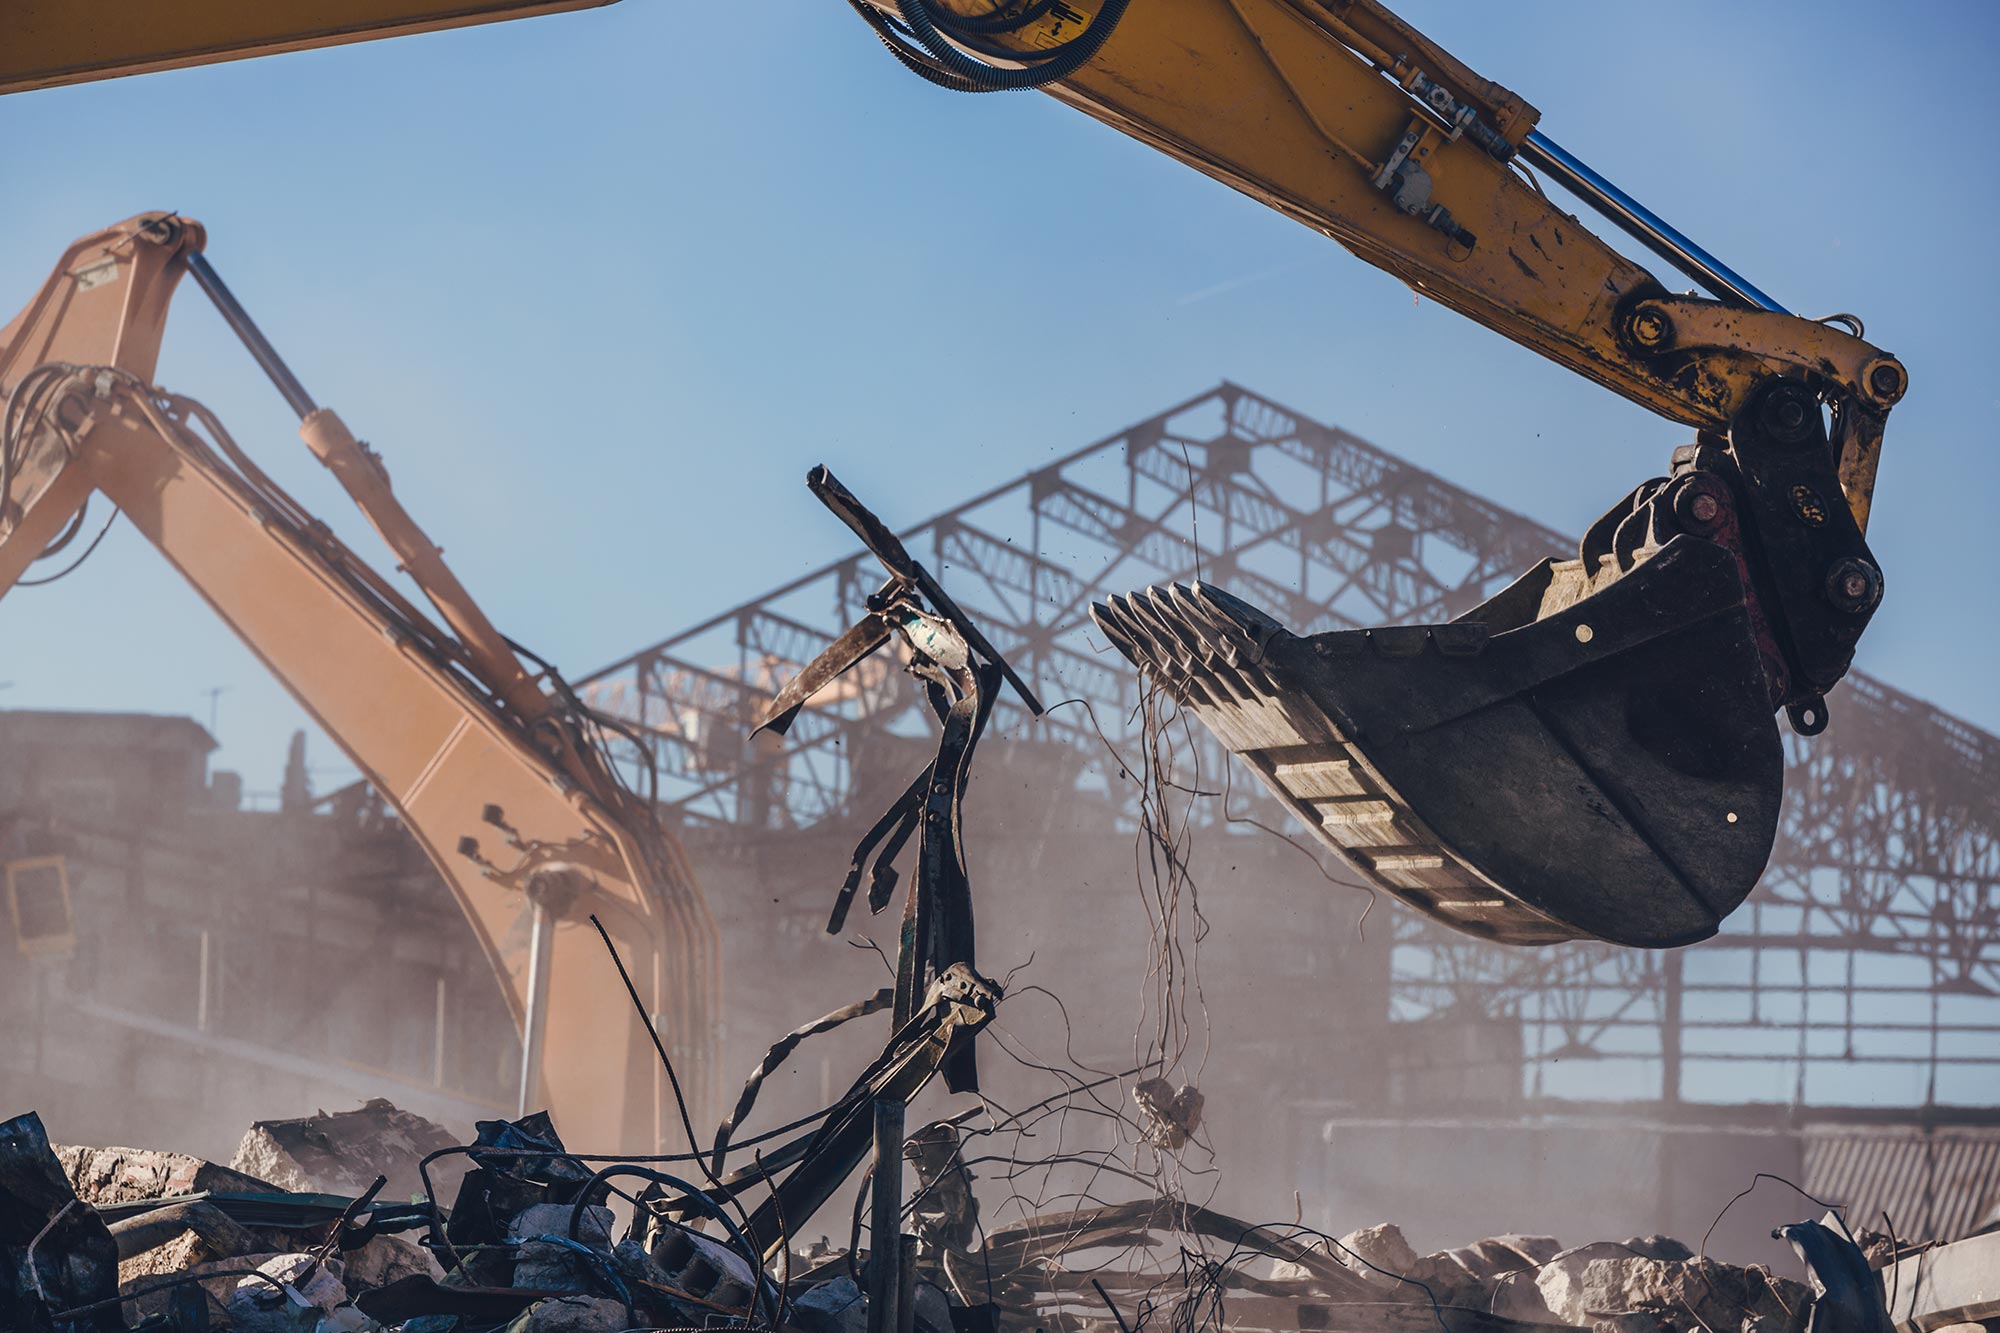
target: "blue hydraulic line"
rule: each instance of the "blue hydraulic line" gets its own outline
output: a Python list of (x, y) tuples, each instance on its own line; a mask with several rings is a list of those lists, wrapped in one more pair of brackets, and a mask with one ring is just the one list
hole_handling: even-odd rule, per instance
[(1521, 156), (1577, 196), (1588, 203), (1645, 246), (1717, 295), (1773, 312), (1789, 313), (1779, 304), (1587, 165), (1538, 131), (1531, 131), (1520, 148)]

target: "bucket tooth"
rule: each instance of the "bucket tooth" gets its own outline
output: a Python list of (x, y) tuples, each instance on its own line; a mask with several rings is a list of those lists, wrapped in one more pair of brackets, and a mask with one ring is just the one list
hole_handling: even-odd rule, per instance
[(1296, 637), (1265, 613), (1203, 582), (1155, 588), (1100, 604), (1093, 613), (1115, 647), (1179, 698), (1318, 836), (1376, 885), (1453, 928), (1503, 942), (1533, 945), (1583, 937), (1642, 947), (1668, 947), (1706, 938), (1753, 888), (1775, 841), (1783, 757), (1735, 558), (1718, 545), (1683, 535), (1592, 595), (1540, 620), (1403, 627)]
[(1331, 829), (1352, 829), (1365, 826), (1386, 825), (1394, 821), (1398, 813), (1394, 804), (1384, 799), (1365, 797), (1342, 797), (1312, 803), (1324, 827)]

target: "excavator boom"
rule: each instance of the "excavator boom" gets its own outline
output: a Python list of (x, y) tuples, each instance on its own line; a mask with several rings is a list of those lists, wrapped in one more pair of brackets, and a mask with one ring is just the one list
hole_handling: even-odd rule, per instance
[(0, 94), (243, 58), (601, 6), (614, 0), (286, 0), (282, 3), (244, 3), (240, 0), (181, 0), (167, 5), (136, 5), (123, 0), (16, 0), (0, 12)]
[[(1664, 475), (1643, 483), (1592, 526), (1574, 559), (1547, 562), (1451, 624), (1301, 636), (1215, 587), (1154, 588), (1095, 608), (1107, 638), (1235, 751), (1312, 830), (1379, 886), (1456, 929), (1522, 945), (1585, 937), (1659, 948), (1708, 936), (1754, 887), (1774, 841), (1783, 769), (1773, 710), (1813, 735), (1883, 589), (1865, 534), (1886, 416), (1908, 387), (1903, 365), (1864, 340), (1858, 319), (1802, 320), (1561, 147), (1521, 96), (1475, 72), (1374, 0), (849, 0), (906, 69), (954, 91), (1041, 90), (1319, 231), (1428, 296), (1696, 433)], [(1711, 293), (1679, 294), (1598, 237), (1547, 194), (1545, 176)]]
[(188, 219), (150, 213), (77, 242), (27, 309), (0, 336), (0, 596), (80, 518), (93, 495), (115, 505), (289, 689), (403, 819), (464, 909), (524, 1033), (522, 1110), (551, 1106), (570, 1140), (588, 1151), (655, 1151), (677, 1122), (645, 1028), (588, 918), (604, 921), (679, 1061), (697, 1115), (705, 1108), (716, 1052), (720, 957), (715, 925), (683, 854), (647, 803), (624, 789), (593, 739), (594, 722), (558, 686), (531, 677), (390, 492), (383, 465), (327, 410), (299, 400), (306, 441), (355, 497), (446, 623), (440, 625), (399, 593), (264, 474), (202, 406), (149, 384), (175, 282), (193, 271), (269, 367), (283, 368), (203, 258), (204, 231)]

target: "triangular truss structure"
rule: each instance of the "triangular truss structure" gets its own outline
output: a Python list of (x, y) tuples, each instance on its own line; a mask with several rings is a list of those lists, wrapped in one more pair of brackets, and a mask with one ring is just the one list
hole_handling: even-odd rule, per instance
[[(1787, 816), (1765, 881), (1716, 941), (1664, 955), (1577, 945), (1534, 952), (1479, 946), (1398, 912), (1391, 1006), (1407, 1022), (1473, 1012), (1519, 1023), (1533, 1091), (1557, 1096), (1581, 1066), (1592, 1088), (1643, 1098), (1843, 1104), (1988, 1102), (2000, 1070), (2000, 739), (1869, 677), (1852, 673), (1831, 698), (1834, 726), (1812, 742), (1791, 741)], [(1266, 609), (1300, 632), (1450, 618), (1543, 557), (1575, 551), (1573, 539), (1477, 496), (1352, 434), (1226, 382), (930, 519), (903, 536), (1047, 701), (1071, 700), (1034, 725), (1018, 710), (995, 719), (1021, 760), (1112, 820), (1126, 816), (1129, 787), (1107, 771), (1104, 739), (1126, 736), (1140, 684), (1088, 622), (1092, 600), (1160, 581), (1206, 579)], [(588, 679), (586, 698), (645, 734), (661, 800), (677, 810), (692, 844), (718, 854), (785, 830), (843, 826), (872, 814), (909, 765), (906, 738), (922, 734), (917, 695), (893, 669), (853, 678), (800, 717), (781, 747), (746, 740), (752, 721), (778, 687), (857, 617), (880, 572), (859, 553), (639, 651)]]

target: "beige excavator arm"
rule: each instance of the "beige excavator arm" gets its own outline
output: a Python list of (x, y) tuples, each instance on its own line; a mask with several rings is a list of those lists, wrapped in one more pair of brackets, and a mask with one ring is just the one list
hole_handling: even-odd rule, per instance
[[(596, 724), (551, 673), (532, 677), (391, 493), (381, 461), (308, 397), (205, 262), (201, 226), (173, 215), (146, 214), (75, 243), (25, 311), (0, 333), (0, 596), (12, 589), (30, 563), (76, 534), (90, 498), (101, 495), (146, 536), (285, 685), (396, 810), (450, 887), (486, 951), (524, 1036), (523, 1109), (548, 1105), (568, 1142), (583, 1151), (648, 1151), (683, 1136), (649, 1039), (588, 917), (605, 922), (674, 1055), (693, 1113), (705, 1114), (716, 1056), (720, 956), (715, 924), (684, 855), (649, 803), (623, 786), (597, 740)], [(256, 467), (203, 407), (150, 384), (173, 288), (193, 272), (302, 416), (301, 435), (367, 515), (445, 623), (428, 618)]]

